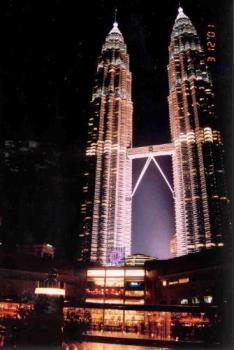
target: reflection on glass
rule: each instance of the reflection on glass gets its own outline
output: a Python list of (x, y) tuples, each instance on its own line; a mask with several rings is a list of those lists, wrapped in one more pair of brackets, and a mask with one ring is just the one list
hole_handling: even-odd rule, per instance
[[(98, 310), (92, 309), (88, 309), (91, 314), (90, 332), (95, 331), (94, 334), (98, 336), (100, 329), (101, 331), (100, 335), (113, 336), (110, 332), (118, 332), (118, 337), (136, 337), (136, 332), (138, 337), (142, 337), (150, 339), (171, 340), (181, 341), (206, 342), (208, 338), (212, 335), (212, 342), (219, 342), (219, 334), (220, 320), (217, 314), (215, 313), (207, 315), (204, 313), (198, 313), (194, 314), (186, 312), (175, 312), (153, 311), (124, 310), (112, 309)], [(110, 303), (114, 303), (112, 299)]]

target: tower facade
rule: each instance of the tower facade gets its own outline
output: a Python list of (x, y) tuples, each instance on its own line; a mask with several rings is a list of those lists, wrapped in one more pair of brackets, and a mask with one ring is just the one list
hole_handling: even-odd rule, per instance
[(127, 149), (132, 143), (132, 116), (133, 108), (131, 98), (131, 73), (129, 69), (129, 58), (124, 40), (116, 22), (115, 22), (104, 43), (98, 62), (91, 103), (91, 111), (88, 123), (88, 140), (86, 152), (87, 168), (85, 175), (85, 183), (83, 189), (83, 203), (81, 209), (83, 220), (83, 227), (80, 235), (80, 252), (79, 257), (80, 261), (100, 263), (105, 265), (109, 263), (111, 253), (117, 251), (126, 256), (131, 253), (131, 198), (132, 176), (131, 160), (127, 159)]
[(168, 80), (169, 84), (169, 95), (168, 99), (169, 107), (171, 135), (174, 146), (173, 164), (175, 203), (176, 231), (177, 255), (182, 255), (208, 248), (224, 245), (229, 229), (229, 201), (226, 193), (224, 175), (223, 152), (223, 144), (217, 122), (214, 105), (214, 96), (211, 79), (207, 68), (205, 56), (196, 30), (188, 17), (184, 13), (181, 6), (172, 31), (169, 49)]

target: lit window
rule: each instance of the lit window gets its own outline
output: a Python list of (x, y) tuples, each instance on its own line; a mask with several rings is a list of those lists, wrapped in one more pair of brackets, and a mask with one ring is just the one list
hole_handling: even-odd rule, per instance
[(113, 270), (111, 269), (107, 270), (106, 271), (106, 276), (109, 277), (123, 277), (124, 275), (124, 270), (122, 269), (115, 270), (114, 268)]
[(167, 281), (165, 280), (163, 280), (162, 283), (163, 286), (167, 286)]
[(86, 300), (86, 303), (104, 303), (104, 299), (101, 299), (97, 298), (99, 299), (91, 298), (86, 298), (85, 302)]
[(109, 287), (123, 287), (124, 285), (124, 279), (122, 278), (107, 278), (106, 281), (106, 286)]
[(213, 297), (211, 296), (204, 296), (204, 302), (210, 304), (212, 303), (213, 299)]
[(110, 304), (123, 304), (123, 299), (105, 299), (105, 303)]
[(87, 272), (87, 276), (91, 277), (92, 276), (103, 276), (105, 275), (105, 271), (104, 269), (102, 270), (88, 270)]
[(52, 288), (47, 287), (43, 288), (42, 288), (39, 287), (35, 289), (35, 294), (46, 295), (63, 296), (65, 296), (65, 289), (57, 288), (50, 287)]
[(137, 291), (139, 290), (126, 290), (125, 292), (125, 296), (134, 297), (140, 297), (144, 296), (144, 291), (142, 290)]
[(175, 285), (179, 283), (176, 279), (175, 281), (169, 281), (168, 284), (171, 285)]
[(192, 304), (199, 304), (200, 302), (199, 298), (197, 297), (193, 297), (191, 301), (192, 301)]
[(189, 278), (187, 277), (183, 277), (185, 278), (180, 278), (179, 280), (179, 284), (189, 283), (187, 282), (189, 282)]
[(88, 280), (88, 284), (94, 286), (104, 286), (104, 278), (89, 278)]
[(181, 302), (179, 302), (183, 305), (188, 304), (188, 299), (181, 299)]
[(140, 269), (136, 270), (132, 269), (127, 269), (126, 272), (126, 276), (131, 277), (136, 277), (134, 276), (140, 277), (144, 277), (145, 273), (144, 269)]
[(144, 299), (134, 300), (130, 299), (126, 299), (125, 302), (125, 304), (142, 304), (140, 305), (144, 304)]

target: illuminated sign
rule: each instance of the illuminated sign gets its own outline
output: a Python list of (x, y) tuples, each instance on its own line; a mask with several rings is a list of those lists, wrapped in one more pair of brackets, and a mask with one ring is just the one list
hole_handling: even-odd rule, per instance
[(130, 282), (130, 286), (135, 287), (141, 286), (139, 285), (142, 283), (139, 282)]
[(126, 283), (126, 288), (129, 289), (144, 289), (144, 282), (142, 281), (130, 281)]
[(110, 263), (114, 265), (118, 265), (121, 261), (123, 257), (123, 253), (121, 251), (117, 250), (113, 250), (110, 254), (109, 259)]

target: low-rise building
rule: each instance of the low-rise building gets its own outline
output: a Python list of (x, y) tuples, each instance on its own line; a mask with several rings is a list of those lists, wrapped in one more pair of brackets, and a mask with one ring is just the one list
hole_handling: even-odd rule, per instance
[(164, 304), (169, 305), (200, 305), (204, 304), (221, 305), (226, 301), (231, 299), (231, 288), (229, 288), (232, 278), (232, 258), (230, 253), (222, 248), (218, 248), (175, 258), (167, 260), (158, 260), (146, 262), (145, 266), (146, 270), (146, 290), (147, 304), (160, 305)]

